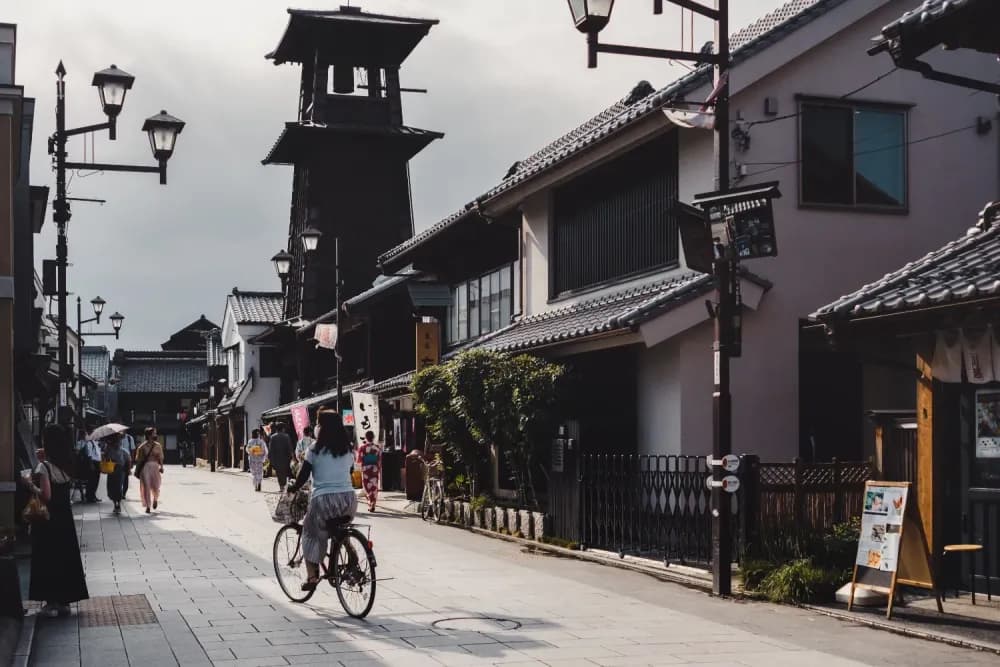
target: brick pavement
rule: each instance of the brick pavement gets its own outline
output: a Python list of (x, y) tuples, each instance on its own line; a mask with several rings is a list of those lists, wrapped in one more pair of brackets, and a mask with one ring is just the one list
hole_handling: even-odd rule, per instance
[[(70, 619), (40, 620), (33, 665), (435, 665), (689, 665), (779, 667), (783, 665), (996, 664), (998, 657), (885, 634), (791, 608), (723, 601), (636, 574), (585, 563), (528, 554), (513, 545), (399, 515), (382, 514), (370, 519), (379, 563), (378, 595), (372, 614), (365, 622), (346, 619), (331, 588), (323, 587), (308, 605), (290, 604), (275, 583), (270, 553), (277, 526), (268, 519), (262, 494), (252, 493), (249, 478), (168, 466), (160, 513), (141, 515), (137, 501), (128, 501), (121, 519), (111, 516), (109, 503), (79, 507), (78, 522), (91, 596), (145, 596), (157, 622), (123, 625), (116, 611), (116, 625), (89, 625), (86, 611)], [(144, 616), (133, 609), (123, 616), (133, 623)]]

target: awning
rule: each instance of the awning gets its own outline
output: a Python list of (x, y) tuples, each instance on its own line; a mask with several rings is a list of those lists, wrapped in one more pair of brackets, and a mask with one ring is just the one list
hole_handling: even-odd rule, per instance
[(253, 387), (253, 370), (251, 370), (244, 381), (235, 389), (232, 395), (222, 400), (219, 404), (217, 408), (220, 414), (226, 414), (234, 409), (239, 408), (243, 406)]
[[(262, 413), (261, 418), (267, 420), (290, 416), (292, 408), (302, 406), (310, 409), (335, 404), (338, 392), (334, 389), (319, 393), (307, 398), (280, 405)], [(370, 388), (371, 384), (369, 380), (362, 381), (343, 386), (341, 390), (343, 396), (347, 396), (352, 392)]]

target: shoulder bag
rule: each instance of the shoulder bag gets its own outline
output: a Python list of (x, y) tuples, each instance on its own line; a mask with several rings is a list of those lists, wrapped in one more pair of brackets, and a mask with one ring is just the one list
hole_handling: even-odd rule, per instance
[[(143, 467), (147, 461), (148, 455), (148, 449), (146, 455), (137, 455), (136, 460), (134, 473), (133, 473), (136, 478), (141, 479), (141, 473)], [(136, 450), (141, 452), (141, 447), (140, 450)]]
[[(50, 518), (48, 508), (37, 493), (33, 493), (22, 513), (24, 520), (29, 523), (35, 523), (48, 520)], [(46, 464), (44, 464), (49, 472), (51, 486), (51, 468)]]

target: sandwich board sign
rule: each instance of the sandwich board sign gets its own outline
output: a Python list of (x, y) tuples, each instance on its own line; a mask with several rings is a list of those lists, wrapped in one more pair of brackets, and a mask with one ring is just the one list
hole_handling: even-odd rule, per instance
[(942, 602), (934, 580), (931, 555), (916, 502), (908, 503), (910, 482), (892, 482), (866, 481), (858, 549), (853, 574), (848, 611), (853, 607), (855, 589), (860, 588), (880, 592), (888, 595), (887, 618), (891, 618), (897, 585), (934, 590), (939, 612), (943, 612)]

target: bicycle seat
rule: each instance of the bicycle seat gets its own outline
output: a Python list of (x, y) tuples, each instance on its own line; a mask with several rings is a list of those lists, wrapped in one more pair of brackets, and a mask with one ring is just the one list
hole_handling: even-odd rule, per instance
[(339, 517), (327, 520), (326, 524), (328, 531), (335, 532), (351, 524), (353, 518), (348, 516)]

